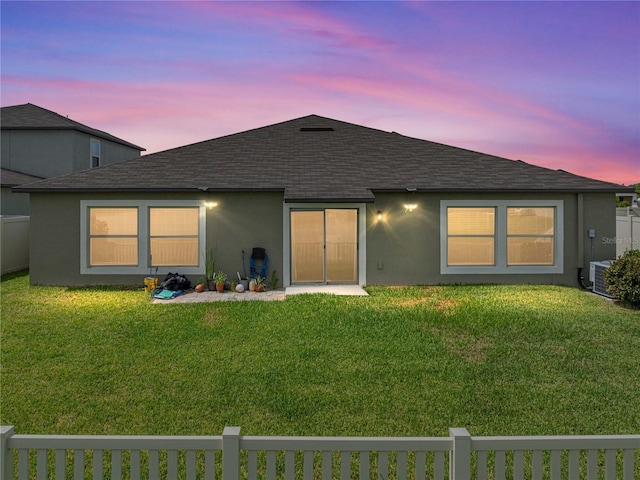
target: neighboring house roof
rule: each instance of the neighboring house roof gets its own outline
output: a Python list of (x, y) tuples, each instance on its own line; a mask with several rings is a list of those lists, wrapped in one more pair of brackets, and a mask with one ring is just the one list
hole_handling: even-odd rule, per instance
[(42, 180), (42, 177), (38, 177), (21, 173), (6, 169), (0, 169), (0, 181), (1, 187), (11, 187), (33, 183)]
[(26, 187), (25, 192), (111, 192), (134, 191), (174, 192), (205, 191), (284, 191), (285, 201), (373, 201), (374, 192), (398, 192), (414, 188), (418, 192), (615, 192), (625, 188), (617, 184), (604, 182), (486, 154), (418, 139), (314, 115), (305, 117), (152, 154), (90, 170), (51, 179)]
[(95, 129), (87, 126), (51, 111), (35, 105), (28, 103), (27, 104), (3, 107), (0, 110), (0, 129), (5, 130), (74, 130), (88, 134), (92, 136), (111, 141), (143, 152), (144, 148), (131, 143), (100, 130)]

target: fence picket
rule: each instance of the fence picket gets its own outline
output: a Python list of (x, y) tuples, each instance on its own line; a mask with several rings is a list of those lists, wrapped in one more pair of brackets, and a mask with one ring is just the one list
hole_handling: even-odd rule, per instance
[(370, 473), (370, 452), (366, 451), (361, 451), (360, 454), (359, 468), (360, 472), (360, 480), (368, 480)]
[(267, 480), (276, 480), (276, 452), (272, 450), (269, 451), (267, 451), (266, 458), (267, 462), (266, 463), (266, 476)]
[(445, 456), (444, 452), (440, 451), (436, 451), (434, 454), (434, 480), (443, 480), (445, 475)]
[(19, 479), (28, 479), (28, 450), (23, 449), (18, 452), (18, 471)]
[(350, 476), (350, 471), (351, 451), (343, 451), (341, 455), (341, 463), (340, 467), (341, 473), (341, 480), (349, 480)]
[(487, 480), (487, 451), (477, 451), (477, 469), (476, 467), (477, 474), (477, 480)]
[(495, 476), (496, 480), (506, 480), (506, 471), (505, 452), (501, 450), (495, 452)]
[(538, 450), (532, 451), (532, 480), (542, 480), (543, 466), (542, 456), (542, 452)]
[(140, 450), (131, 450), (130, 455), (130, 472), (131, 478), (140, 478), (141, 469), (140, 462)]
[(514, 451), (513, 458), (514, 480), (524, 480), (524, 451)]
[(332, 480), (332, 451), (322, 451), (322, 480)]
[(304, 451), (303, 458), (303, 476), (304, 480), (313, 480), (314, 458), (314, 451)]
[(294, 480), (295, 476), (295, 453), (292, 449), (285, 452), (285, 480)]
[(623, 480), (633, 480), (634, 476), (634, 453), (632, 449), (624, 449), (623, 454)]
[(159, 450), (149, 450), (148, 454), (149, 460), (149, 480), (158, 480), (160, 476), (159, 469)]
[(579, 480), (580, 476), (579, 454), (580, 454), (579, 450), (569, 450), (569, 463), (568, 468), (569, 480)]
[(426, 476), (426, 452), (422, 451), (415, 452), (415, 478), (416, 480), (420, 479), (424, 479)]
[(205, 462), (205, 480), (215, 480), (215, 450), (205, 450), (204, 454)]
[(397, 454), (396, 465), (396, 477), (399, 479), (407, 479), (407, 452), (403, 451), (399, 451)]
[(84, 450), (76, 449), (73, 451), (74, 457), (74, 480), (84, 480)]
[(95, 449), (93, 452), (92, 467), (92, 480), (99, 480), (103, 479), (103, 450), (99, 449)]
[(186, 480), (196, 480), (197, 476), (196, 461), (196, 450), (187, 450), (186, 455)]
[(66, 451), (62, 449), (55, 450), (55, 467), (56, 471), (55, 476), (57, 480), (59, 479), (62, 480), (66, 479)]
[(47, 451), (43, 449), (37, 449), (37, 458), (36, 462), (37, 466), (37, 471), (36, 475), (38, 480), (47, 480)]
[(587, 480), (597, 480), (598, 476), (598, 450), (592, 449), (587, 451)]
[(605, 452), (605, 480), (616, 480), (616, 451), (612, 449), (607, 449)]
[(388, 452), (384, 451), (380, 451), (382, 452), (378, 452), (378, 478), (382, 478), (384, 479), (388, 478), (389, 474), (389, 469)]
[(561, 480), (561, 450), (553, 450), (551, 453), (551, 467), (550, 476), (551, 480)]

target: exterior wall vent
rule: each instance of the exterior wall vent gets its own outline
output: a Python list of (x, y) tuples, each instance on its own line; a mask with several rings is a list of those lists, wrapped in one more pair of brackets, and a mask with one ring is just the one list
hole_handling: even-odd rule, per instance
[(301, 127), (300, 130), (302, 132), (323, 132), (334, 131), (334, 127)]

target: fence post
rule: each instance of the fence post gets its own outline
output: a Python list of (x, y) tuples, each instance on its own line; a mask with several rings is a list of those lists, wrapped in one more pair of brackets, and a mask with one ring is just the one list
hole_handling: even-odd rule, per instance
[(222, 436), (222, 455), (223, 469), (222, 476), (223, 480), (240, 480), (240, 427), (225, 427)]
[(466, 428), (450, 428), (449, 431), (450, 435), (453, 439), (452, 459), (450, 461), (450, 480), (468, 480), (471, 476), (470, 472), (471, 456), (471, 437)]
[(14, 426), (0, 426), (0, 480), (11, 480), (13, 477), (13, 452), (8, 447), (8, 439), (14, 435)]

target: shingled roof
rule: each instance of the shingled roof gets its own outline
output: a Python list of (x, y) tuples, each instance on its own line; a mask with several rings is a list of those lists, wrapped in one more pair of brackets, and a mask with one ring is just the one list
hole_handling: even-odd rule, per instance
[(21, 191), (40, 192), (101, 192), (282, 191), (286, 201), (373, 201), (375, 192), (403, 192), (409, 189), (426, 192), (618, 192), (621, 186), (504, 158), (387, 132), (310, 114), (301, 118), (189, 145), (65, 176), (50, 179), (24, 187)]
[(27, 104), (3, 107), (0, 110), (0, 129), (5, 130), (76, 130), (90, 135), (99, 138), (111, 141), (143, 152), (144, 148), (136, 145), (114, 136), (106, 132), (92, 128), (46, 109), (29, 103)]
[(12, 187), (36, 182), (42, 180), (42, 177), (33, 176), (7, 169), (0, 169), (0, 185), (3, 187)]

